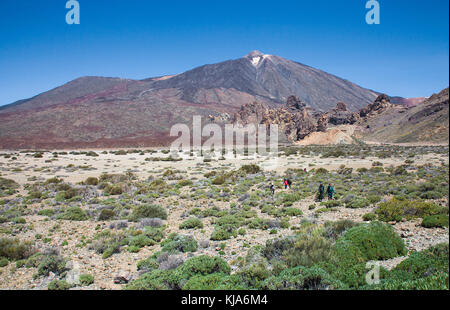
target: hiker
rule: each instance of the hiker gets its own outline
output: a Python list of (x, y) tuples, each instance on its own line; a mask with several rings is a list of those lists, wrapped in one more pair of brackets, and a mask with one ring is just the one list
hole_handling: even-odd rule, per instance
[(291, 188), (292, 182), (288, 177), (287, 182), (287, 183), (289, 187), (290, 190)]
[(333, 198), (334, 192), (335, 194), (334, 186), (333, 188), (332, 184), (329, 184), (327, 188), (328, 200), (332, 200)]
[(286, 178), (285, 177), (283, 183), (285, 187), (285, 188), (286, 190), (288, 186), (288, 182)]
[(271, 183), (270, 187), (271, 193), (272, 191), (272, 196), (274, 196), (275, 192), (275, 187), (273, 183)]
[(325, 189), (323, 184), (321, 183), (320, 183), (318, 191), (319, 191), (319, 196), (318, 200), (321, 202), (322, 201), (324, 197), (324, 193)]

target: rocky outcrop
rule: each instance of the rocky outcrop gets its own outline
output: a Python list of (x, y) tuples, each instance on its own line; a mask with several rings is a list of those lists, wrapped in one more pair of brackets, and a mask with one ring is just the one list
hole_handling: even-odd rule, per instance
[(393, 105), (390, 103), (390, 99), (387, 95), (383, 94), (378, 96), (374, 102), (366, 107), (360, 110), (359, 114), (361, 118), (365, 118), (380, 114), (390, 108)]
[(335, 108), (325, 113), (321, 113), (314, 115), (317, 120), (317, 130), (322, 132), (326, 131), (328, 125), (332, 125), (336, 126), (343, 125), (352, 125), (358, 122), (360, 118), (359, 112), (352, 112), (348, 110), (346, 104), (342, 102), (338, 102)]
[(256, 102), (242, 106), (239, 112), (235, 113), (233, 117), (233, 123), (237, 123), (242, 125), (255, 124), (277, 124), (281, 132), (284, 133), (288, 140), (292, 142), (297, 141), (302, 139), (311, 133), (317, 131), (318, 123), (314, 117), (310, 115), (307, 108), (307, 104), (303, 102), (294, 96), (290, 96), (285, 106), (280, 108), (270, 109), (264, 105)]
[(268, 108), (262, 103), (255, 102), (249, 104), (243, 105), (239, 111), (239, 112), (235, 113), (233, 117), (233, 123), (237, 123), (245, 125), (252, 123), (261, 124), (267, 117), (268, 112)]
[(446, 109), (448, 109), (449, 105), (449, 88), (442, 90), (439, 94), (434, 94), (427, 100), (422, 109), (416, 112), (409, 117), (407, 121), (414, 122), (419, 121), (427, 117), (432, 116)]

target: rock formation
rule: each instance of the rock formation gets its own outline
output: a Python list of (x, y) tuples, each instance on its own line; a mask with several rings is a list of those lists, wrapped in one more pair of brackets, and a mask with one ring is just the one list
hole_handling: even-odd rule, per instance
[(387, 95), (383, 94), (379, 95), (373, 103), (362, 109), (361, 109), (359, 113), (360, 117), (365, 118), (380, 114), (391, 107), (392, 107), (392, 104), (390, 103), (390, 99)]
[(302, 139), (311, 133), (317, 131), (318, 125), (317, 120), (308, 113), (307, 104), (303, 102), (294, 96), (290, 96), (285, 106), (280, 108), (270, 109), (264, 105), (256, 102), (244, 105), (233, 117), (233, 123), (238, 123), (243, 125), (254, 124), (276, 124), (279, 126), (279, 130), (286, 135), (289, 142), (297, 141)]

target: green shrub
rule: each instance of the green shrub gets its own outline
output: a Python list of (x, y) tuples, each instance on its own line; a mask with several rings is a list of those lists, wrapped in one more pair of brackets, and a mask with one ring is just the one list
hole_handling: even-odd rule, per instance
[(104, 221), (109, 220), (115, 217), (115, 215), (116, 215), (114, 211), (109, 209), (102, 209), (98, 217), (99, 222), (100, 221)]
[(167, 252), (171, 253), (180, 252), (186, 253), (187, 252), (193, 252), (197, 251), (198, 245), (197, 241), (191, 236), (180, 235), (172, 234), (173, 235), (169, 235), (167, 239), (162, 242), (161, 241), (162, 250), (163, 252)]
[(34, 249), (32, 247), (32, 243), (28, 241), (23, 242), (18, 239), (6, 238), (0, 238), (0, 257), (3, 257), (9, 260), (17, 260), (26, 259), (34, 253)]
[(142, 204), (144, 205), (139, 205), (135, 207), (135, 208), (130, 216), (130, 220), (135, 221), (142, 218), (159, 218), (165, 220), (167, 219), (167, 214), (166, 210), (162, 207), (158, 205)]
[(379, 202), (381, 201), (382, 197), (378, 195), (374, 195), (372, 194), (368, 196), (367, 199), (368, 200), (370, 204), (374, 205)]
[(324, 236), (329, 239), (333, 240), (337, 240), (341, 235), (351, 228), (357, 226), (358, 224), (350, 220), (340, 220), (331, 222), (326, 222), (325, 225)]
[(102, 254), (102, 258), (105, 259), (110, 257), (116, 253), (120, 253), (121, 249), (121, 245), (126, 241), (123, 234), (113, 234), (108, 231), (104, 231), (93, 237), (96, 239), (90, 247), (92, 249), (98, 254)]
[(211, 236), (210, 239), (216, 241), (220, 241), (227, 240), (233, 237), (235, 237), (237, 236), (237, 232), (235, 229), (219, 227), (216, 227)]
[(38, 213), (37, 214), (41, 216), (46, 216), (50, 217), (54, 215), (54, 210), (52, 209), (45, 209), (38, 211)]
[(449, 216), (447, 215), (440, 214), (436, 215), (433, 215), (424, 217), (423, 222), (422, 220), (421, 226), (428, 228), (443, 227), (448, 227), (449, 225)]
[(238, 170), (245, 172), (247, 174), (256, 174), (260, 172), (261, 170), (261, 169), (258, 165), (254, 164), (249, 164), (251, 165), (244, 165)]
[(219, 257), (212, 257), (205, 255), (201, 255), (189, 259), (181, 266), (177, 268), (183, 279), (188, 279), (194, 276), (200, 275), (205, 276), (210, 274), (219, 273), (229, 275), (231, 271), (231, 269), (225, 260)]
[(62, 214), (58, 215), (58, 217), (57, 218), (62, 220), (79, 221), (84, 221), (88, 219), (88, 217), (86, 213), (81, 208), (77, 207), (68, 207)]
[(258, 257), (253, 257), (251, 258), (247, 257), (246, 260), (249, 260), (237, 273), (245, 284), (246, 286), (258, 289), (261, 289), (262, 284), (271, 274), (270, 269), (269, 271), (267, 263), (265, 260)]
[(7, 266), (9, 263), (8, 259), (6, 258), (0, 258), (0, 268), (3, 267)]
[(112, 184), (114, 185), (109, 184), (104, 188), (104, 192), (109, 195), (120, 195), (123, 193), (123, 189), (121, 184)]
[(333, 208), (340, 207), (342, 203), (340, 202), (342, 201), (334, 200), (329, 200), (331, 201), (327, 201), (321, 202), (321, 205), (325, 206), (327, 208)]
[(73, 286), (66, 282), (67, 281), (61, 280), (54, 280), (50, 282), (48, 286), (48, 290), (68, 290), (73, 287)]
[(296, 241), (293, 246), (289, 248), (283, 253), (285, 260), (289, 267), (304, 266), (309, 267), (313, 265), (322, 261), (328, 261), (330, 257), (332, 248), (331, 242), (327, 239), (321, 236), (313, 236), (300, 236)]
[(275, 260), (279, 260), (283, 259), (283, 254), (288, 250), (292, 248), (295, 242), (295, 241), (294, 237), (288, 237), (284, 239), (280, 239), (268, 240), (267, 239), (265, 247), (262, 250), (262, 254), (266, 259), (270, 261)]
[(354, 198), (356, 199), (352, 199), (350, 202), (346, 203), (346, 207), (349, 208), (364, 208), (370, 206), (371, 202), (369, 200), (362, 198)]
[(219, 176), (213, 179), (212, 184), (215, 185), (221, 185), (225, 183), (226, 181), (226, 176), (222, 175), (223, 176)]
[(189, 229), (198, 228), (202, 228), (204, 227), (202, 222), (200, 219), (196, 218), (190, 218), (179, 225), (179, 228), (182, 229)]
[(99, 183), (99, 182), (98, 178), (94, 177), (88, 177), (84, 182), (84, 184), (93, 186), (97, 186)]
[(220, 274), (223, 280), (227, 279), (229, 282), (228, 275), (230, 274), (231, 270), (226, 261), (218, 257), (211, 257), (204, 255), (188, 259), (183, 265), (171, 270), (162, 270), (156, 269), (143, 275), (138, 279), (127, 285), (126, 289), (139, 290), (152, 290), (175, 289), (210, 289), (219, 284), (218, 277), (210, 277), (210, 275), (216, 275)]
[(376, 213), (381, 221), (401, 221), (403, 217), (409, 220), (416, 218), (422, 218), (426, 216), (440, 214), (444, 213), (444, 209), (431, 202), (417, 201), (419, 200), (412, 201), (404, 199), (400, 199), (395, 197), (387, 202), (380, 203), (378, 209), (377, 207)]
[(377, 215), (374, 213), (367, 213), (363, 215), (363, 220), (366, 221), (373, 221), (377, 219)]
[(194, 183), (190, 180), (181, 180), (177, 183), (177, 187), (179, 187), (192, 186), (193, 184)]
[(268, 221), (264, 219), (260, 218), (254, 218), (248, 223), (248, 227), (251, 229), (259, 229), (264, 230), (268, 229)]
[(300, 209), (296, 208), (287, 208), (283, 210), (284, 214), (288, 216), (301, 216), (303, 213)]
[(149, 258), (142, 260), (137, 263), (137, 269), (141, 271), (142, 270), (146, 272), (150, 272), (151, 271), (159, 268), (159, 264), (155, 258), (149, 257)]
[(336, 243), (336, 247), (339, 255), (343, 255), (354, 263), (363, 262), (370, 260), (385, 260), (399, 256), (406, 255), (407, 251), (405, 247), (404, 242), (398, 234), (397, 235), (391, 225), (386, 224), (379, 222), (371, 222), (371, 223), (359, 225), (348, 230)]
[(81, 274), (79, 278), (80, 282), (82, 286), (88, 286), (94, 283), (94, 277), (92, 275), (88, 274)]
[(150, 246), (156, 244), (154, 240), (145, 235), (138, 235), (130, 238), (128, 244), (131, 247), (135, 247), (138, 249), (139, 249), (146, 246)]
[(127, 290), (161, 290), (176, 289), (178, 284), (174, 283), (176, 279), (173, 279), (174, 270), (154, 270), (151, 272), (143, 274), (140, 278), (133, 281), (128, 284), (125, 288)]
[(40, 276), (48, 276), (50, 272), (54, 273), (58, 275), (62, 274), (63, 272), (67, 271), (66, 266), (66, 260), (61, 256), (56, 254), (52, 254), (50, 255), (43, 255), (39, 257), (40, 261), (38, 259), (37, 271), (37, 275)]
[(373, 289), (408, 290), (449, 290), (448, 274), (449, 266), (449, 246), (446, 242), (445, 244), (439, 244), (428, 249), (418, 252), (413, 252), (409, 257), (394, 268), (386, 275), (379, 285), (369, 288)]
[(323, 290), (344, 289), (347, 287), (343, 283), (335, 279), (323, 269), (316, 267), (308, 267), (300, 266), (298, 267), (284, 270), (277, 276), (272, 276), (265, 280), (263, 284), (263, 289), (270, 290)]
[(213, 290), (217, 289), (218, 286), (222, 284), (223, 280), (227, 277), (227, 275), (222, 273), (212, 273), (214, 274), (210, 274), (203, 276), (204, 275), (199, 275), (191, 277), (186, 283), (183, 287), (183, 290)]
[(53, 184), (58, 184), (62, 182), (63, 182), (63, 180), (59, 178), (55, 177), (49, 179), (48, 178), (44, 184), (46, 185)]
[(13, 180), (7, 179), (0, 177), (0, 197), (6, 195), (13, 194), (20, 186), (18, 183)]

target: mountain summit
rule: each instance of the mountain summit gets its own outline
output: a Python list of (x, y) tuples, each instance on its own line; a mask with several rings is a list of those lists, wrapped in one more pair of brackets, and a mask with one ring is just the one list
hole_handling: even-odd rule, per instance
[[(202, 66), (168, 79), (157, 81), (151, 86), (155, 89), (161, 89), (178, 88), (182, 93), (182, 98), (190, 102), (206, 104), (215, 103), (234, 104), (237, 97), (242, 97), (245, 102), (238, 102), (239, 107), (246, 102), (244, 98), (251, 96), (254, 101), (258, 101), (268, 104), (284, 104), (289, 96), (295, 95), (315, 110), (326, 111), (332, 108), (340, 101), (345, 102), (350, 110), (355, 111), (372, 102), (378, 94), (370, 90), (362, 88), (355, 84), (327, 73), (299, 63), (277, 56), (264, 54), (259, 51), (253, 51), (242, 58), (209, 65)], [(215, 95), (217, 90), (227, 90), (228, 95), (224, 97)]]

